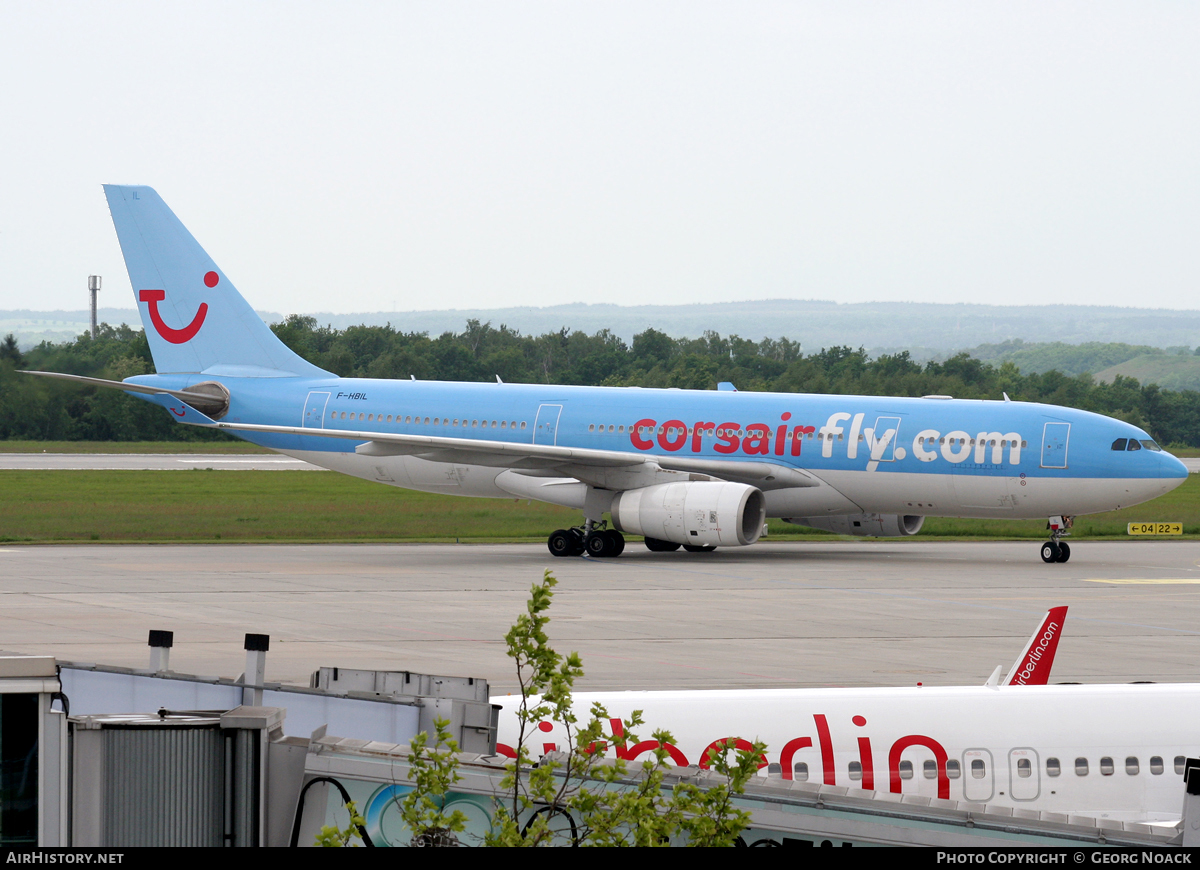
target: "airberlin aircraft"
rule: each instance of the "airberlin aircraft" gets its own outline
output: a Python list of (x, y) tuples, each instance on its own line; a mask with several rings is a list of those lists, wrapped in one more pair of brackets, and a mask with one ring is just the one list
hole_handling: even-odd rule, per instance
[[(730, 744), (749, 751), (756, 739), (768, 747), (759, 760), (760, 771), (784, 779), (891, 793), (996, 804), (1017, 809), (1083, 814), (1124, 821), (1171, 822), (1181, 817), (1185, 759), (1200, 755), (1200, 744), (1192, 724), (1200, 713), (1200, 684), (1046, 685), (1067, 607), (1052, 608), (1003, 681), (999, 666), (984, 686), (844, 689), (811, 689), (581, 693), (573, 697), (577, 716), (599, 704), (606, 708), (615, 745), (602, 747), (605, 753), (640, 765), (660, 744), (647, 736), (652, 729), (667, 728), (675, 741), (664, 746), (673, 765), (710, 767), (710, 751)], [(561, 723), (544, 721), (527, 724), (523, 742), (534, 758), (570, 745)], [(498, 752), (511, 757), (522, 738), (517, 711), (521, 696), (492, 697), (500, 706)], [(623, 733), (622, 722), (641, 710), (645, 726), (638, 742)]]
[(53, 376), (126, 390), (164, 407), (181, 423), (220, 428), (262, 446), (337, 471), (399, 487), (477, 497), (528, 498), (579, 509), (583, 524), (551, 533), (547, 546), (555, 556), (617, 556), (624, 548), (623, 532), (642, 536), (651, 551), (703, 551), (756, 543), (768, 517), (848, 535), (903, 536), (917, 534), (926, 516), (1049, 519), (1050, 534), (1040, 553), (1046, 562), (1067, 562), (1072, 517), (1139, 504), (1171, 490), (1187, 479), (1186, 467), (1133, 425), (1090, 412), (1023, 402), (793, 394), (740, 393), (727, 384), (713, 391), (562, 386), (401, 381), (340, 378), (305, 361), (280, 342), (152, 188), (108, 185), (104, 187), (157, 372), (116, 382), (65, 375)]

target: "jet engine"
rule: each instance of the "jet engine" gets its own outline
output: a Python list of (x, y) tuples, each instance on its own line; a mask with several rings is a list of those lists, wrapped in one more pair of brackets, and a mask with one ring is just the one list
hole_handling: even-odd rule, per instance
[(655, 485), (622, 492), (614, 497), (610, 510), (614, 525), (619, 531), (687, 545), (704, 546), (744, 546), (756, 542), (761, 534), (766, 512), (765, 495), (755, 487), (740, 483), (692, 481)]
[(924, 516), (907, 515), (855, 514), (818, 517), (784, 518), (785, 522), (819, 529), (845, 535), (888, 537), (905, 537), (917, 534), (923, 526)]

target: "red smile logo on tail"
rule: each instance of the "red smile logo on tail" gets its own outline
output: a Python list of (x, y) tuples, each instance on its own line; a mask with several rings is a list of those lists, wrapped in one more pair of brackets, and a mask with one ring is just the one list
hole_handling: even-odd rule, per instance
[[(147, 303), (149, 316), (155, 328), (161, 337), (174, 344), (183, 344), (195, 336), (204, 322), (208, 308), (207, 303), (201, 303), (193, 320), (183, 329), (174, 329), (165, 323), (158, 308), (158, 303), (165, 299), (165, 291), (158, 289), (144, 289), (139, 292), (139, 300)], [(204, 277), (204, 283), (211, 288), (219, 282), (219, 276), (210, 270)]]

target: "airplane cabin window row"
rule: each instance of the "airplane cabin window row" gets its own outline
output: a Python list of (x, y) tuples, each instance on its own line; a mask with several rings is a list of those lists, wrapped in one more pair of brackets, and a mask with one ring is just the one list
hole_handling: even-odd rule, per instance
[(330, 419), (373, 422), (392, 422), (408, 424), (435, 425), (469, 428), (527, 429), (526, 421), (509, 421), (483, 420), (464, 418), (439, 418), (434, 418), (409, 415), (388, 415), (369, 413), (335, 411), (330, 413)]
[[(973, 779), (984, 779), (988, 774), (986, 761), (977, 758), (970, 761), (969, 771)], [(1033, 764), (1030, 758), (1017, 758), (1016, 763), (1016, 775), (1020, 778), (1031, 778), (1033, 774)], [(810, 777), (809, 765), (805, 762), (796, 762), (793, 767), (793, 780), (806, 783)], [(1099, 759), (1099, 771), (1102, 776), (1112, 776), (1116, 770), (1113, 757), (1106, 756)], [(938, 766), (935, 760), (925, 760), (922, 766), (922, 774), (925, 779), (932, 780), (938, 778)], [(897, 771), (902, 781), (914, 778), (914, 768), (912, 761), (904, 760), (899, 763)], [(955, 759), (946, 761), (946, 774), (948, 779), (959, 779), (962, 775), (961, 763)], [(1046, 774), (1051, 777), (1061, 776), (1062, 769), (1060, 760), (1055, 757), (1046, 758)], [(863, 776), (861, 761), (850, 761), (847, 770), (850, 781), (861, 781)], [(1141, 769), (1139, 759), (1133, 755), (1125, 758), (1124, 767), (1127, 775), (1138, 775)], [(1149, 772), (1154, 775), (1162, 775), (1165, 768), (1163, 756), (1154, 756), (1149, 759)], [(1076, 776), (1087, 776), (1091, 767), (1086, 757), (1077, 757), (1074, 762)], [(1176, 774), (1183, 774), (1185, 756), (1177, 756), (1172, 760)]]
[[(1112, 776), (1116, 770), (1113, 757), (1106, 756), (1099, 759), (1099, 771), (1102, 776)], [(1124, 762), (1125, 773), (1132, 776), (1140, 773), (1141, 767), (1139, 759), (1134, 756), (1127, 756)], [(1165, 768), (1163, 757), (1159, 756), (1152, 756), (1149, 760), (1149, 770), (1152, 775), (1162, 775)], [(1061, 765), (1059, 759), (1051, 757), (1046, 760), (1046, 771), (1048, 776), (1057, 778), (1061, 773)], [(1087, 776), (1090, 769), (1088, 759), (1084, 757), (1077, 757), (1074, 762), (1074, 768), (1077, 776)], [(1174, 756), (1173, 763), (1175, 773), (1182, 775), (1184, 768), (1185, 756)]]

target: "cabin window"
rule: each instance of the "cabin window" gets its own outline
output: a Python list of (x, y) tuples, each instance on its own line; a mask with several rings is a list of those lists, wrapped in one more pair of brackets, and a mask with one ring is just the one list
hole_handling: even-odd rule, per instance
[(1154, 775), (1161, 775), (1164, 770), (1163, 758), (1160, 756), (1152, 756), (1150, 759), (1150, 772)]
[(798, 762), (794, 764), (793, 775), (794, 781), (805, 782), (809, 780), (809, 772), (807, 762)]
[(981, 759), (972, 759), (970, 768), (972, 777), (976, 779), (983, 779), (986, 775), (986, 767), (985, 762)]
[(393, 420), (393, 415), (389, 414), (388, 416), (387, 414), (387, 422), (391, 423)]
[(490, 424), (490, 428), (497, 428), (497, 422), (493, 420)]
[(911, 761), (906, 760), (899, 762), (898, 770), (899, 774), (902, 779), (912, 779), (914, 774), (913, 765)]
[(594, 424), (590, 424), (592, 425), (589, 425), (588, 430), (590, 432), (594, 432), (596, 428)]
[(366, 418), (370, 421), (374, 421), (374, 417), (373, 412), (372, 414), (368, 414), (368, 418)]
[(625, 426), (623, 425), (619, 425), (618, 428), (618, 433), (624, 433), (625, 431)]
[(1075, 771), (1077, 776), (1088, 776), (1088, 762), (1086, 758), (1078, 757), (1075, 761)]
[(1185, 760), (1185, 756), (1174, 756), (1174, 769), (1176, 774), (1182, 775), (1184, 772)]
[(1017, 775), (1021, 778), (1029, 778), (1032, 774), (1032, 767), (1030, 759), (1026, 758), (1019, 758), (1017, 761)]
[(611, 423), (608, 427), (608, 432), (612, 434), (615, 430), (615, 426)]
[(341, 419), (346, 419), (347, 417), (347, 415), (345, 411), (344, 411), (342, 412), (341, 413)]
[(526, 427), (526, 421), (521, 421), (520, 427), (523, 431)]
[(1055, 757), (1047, 758), (1046, 765), (1046, 771), (1048, 776), (1053, 777), (1058, 777), (1061, 773), (1061, 767), (1059, 759)]
[(1113, 775), (1115, 769), (1113, 759), (1107, 756), (1100, 759), (1100, 772), (1102, 776), (1109, 776)]
[(430, 423), (430, 418), (425, 416), (424, 421), (424, 425), (429, 425)]
[(1126, 450), (1128, 439), (1122, 438), (1118, 438), (1112, 443), (1111, 450), (1114, 451), (1122, 451)]
[(926, 760), (923, 764), (923, 776), (927, 779), (936, 779), (938, 774), (937, 763), (933, 760)]
[(472, 420), (471, 426), (474, 428), (478, 426), (478, 420)]
[(1139, 761), (1137, 757), (1130, 756), (1125, 759), (1125, 767), (1127, 775), (1137, 775), (1140, 769), (1139, 765)]
[(337, 413), (336, 411), (331, 413), (331, 419), (337, 419)]
[(862, 778), (862, 766), (860, 762), (856, 761), (849, 762), (849, 778), (853, 781), (860, 781)]
[(411, 415), (405, 417), (405, 421), (403, 421), (407, 424), (411, 423)]
[(500, 426), (501, 429), (506, 429), (507, 427), (507, 421), (501, 421)]
[(958, 779), (961, 775), (961, 766), (958, 760), (948, 760), (946, 763), (946, 772), (949, 779)]

